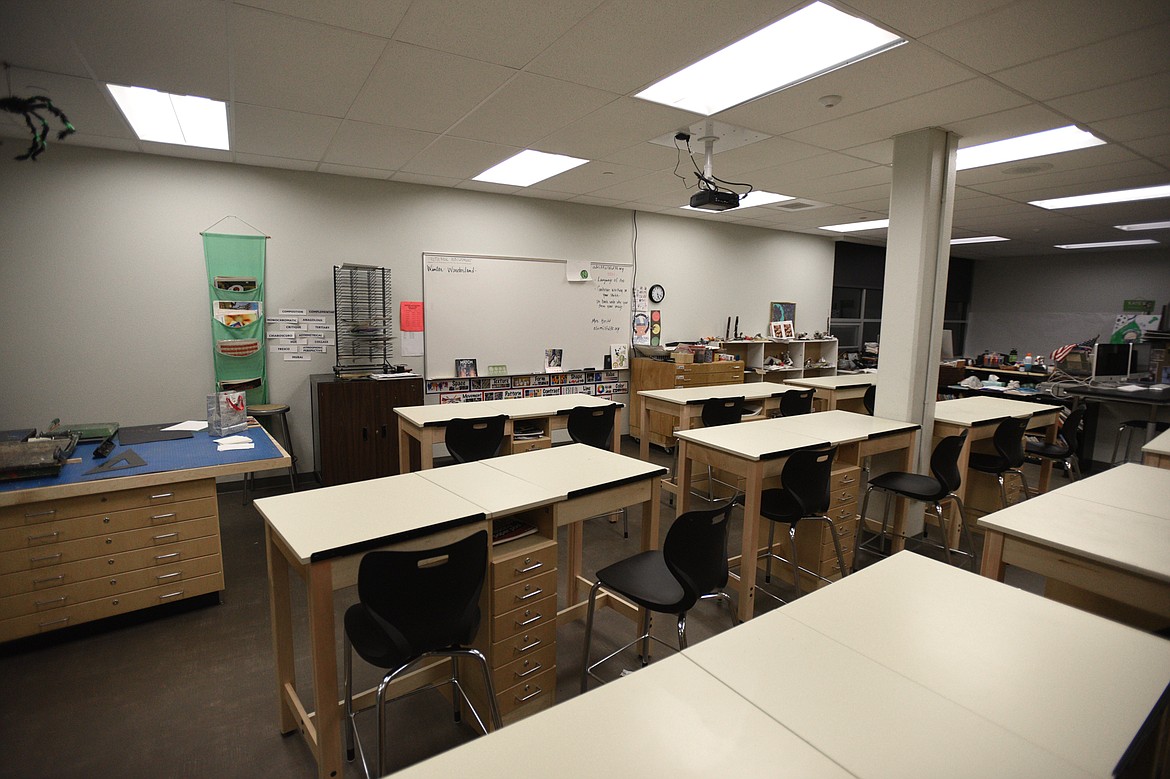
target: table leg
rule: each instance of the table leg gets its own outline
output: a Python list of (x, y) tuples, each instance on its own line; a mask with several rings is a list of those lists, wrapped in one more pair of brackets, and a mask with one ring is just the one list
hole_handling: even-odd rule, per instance
[(567, 606), (573, 606), (580, 602), (580, 595), (579, 578), (582, 574), (583, 534), (583, 524), (580, 520), (569, 524), (567, 528), (568, 536), (567, 565)]
[(342, 712), (339, 703), (336, 644), (331, 563), (326, 561), (313, 563), (309, 568), (308, 600), (311, 658), (313, 677), (316, 734), (317, 740), (318, 778), (323, 779), (335, 779), (342, 776), (343, 765), (342, 756), (341, 720)]
[(287, 735), (297, 730), (297, 721), (285, 700), (284, 691), (286, 687), (296, 689), (290, 584), (289, 579), (290, 567), (282, 552), (273, 542), (271, 528), (266, 525), (265, 530), (270, 602), (270, 613), (275, 663), (277, 695), (281, 733)]
[[(1039, 481), (1037, 487), (1037, 494), (1043, 494), (1048, 492), (1049, 488), (1053, 464), (1053, 459), (1044, 457), (1046, 458), (1041, 458)], [(1058, 413), (1052, 423), (1045, 428), (1045, 441), (1050, 444), (1054, 444), (1057, 440), (1059, 415)]]
[(613, 439), (613, 451), (621, 455), (622, 421), (623, 410), (620, 406), (615, 412), (614, 427), (612, 439)]
[(639, 459), (645, 462), (649, 462), (650, 430), (650, 413), (644, 398), (640, 404), (640, 411), (639, 418), (640, 426)]
[(745, 479), (743, 523), (740, 562), (740, 577), (737, 607), (737, 617), (740, 622), (746, 622), (754, 617), (754, 602), (757, 558), (759, 543), (760, 510), (762, 487), (762, 465), (756, 462), (750, 469)]
[(693, 468), (688, 455), (688, 445), (684, 439), (676, 439), (677, 445), (677, 462), (675, 474), (676, 500), (676, 513), (682, 513), (688, 510), (690, 502), (690, 487)]
[(435, 440), (436, 436), (433, 432), (428, 432), (429, 429), (421, 432), (418, 442), (419, 448), (419, 470), (425, 470), (433, 468), (433, 460)]
[(983, 576), (1002, 582), (1004, 579), (1006, 566), (1002, 559), (1004, 544), (1004, 534), (988, 529), (984, 534), (983, 556), (980, 573)]
[(404, 429), (405, 425), (405, 420), (400, 420), (398, 435), (399, 461), (399, 473), (409, 473), (413, 471), (413, 467), (411, 447), (411, 438)]
[[(895, 500), (893, 536), (891, 551), (896, 552), (903, 550), (905, 546), (906, 521), (908, 516), (910, 501), (899, 495)], [(900, 467), (903, 472), (916, 472), (917, 449), (917, 442), (918, 434), (916, 430), (910, 436), (906, 446), (903, 450)], [(861, 518), (862, 524), (865, 518)]]

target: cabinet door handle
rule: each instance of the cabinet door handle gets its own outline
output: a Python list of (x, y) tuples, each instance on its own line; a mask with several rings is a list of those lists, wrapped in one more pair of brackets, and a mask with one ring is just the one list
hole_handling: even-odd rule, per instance
[(368, 428), (364, 427), (362, 429), (362, 440), (364, 441), (368, 441)]
[(380, 428), (380, 434), (383, 439), (387, 438), (387, 425), (383, 424)]

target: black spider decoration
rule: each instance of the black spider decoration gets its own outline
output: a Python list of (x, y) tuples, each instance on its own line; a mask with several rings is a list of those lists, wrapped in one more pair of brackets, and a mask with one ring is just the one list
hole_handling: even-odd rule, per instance
[[(39, 112), (43, 110), (49, 112), (60, 120), (64, 128), (58, 134), (58, 141), (75, 132), (75, 129), (61, 110), (54, 106), (48, 97), (39, 95), (27, 98), (12, 96), (0, 98), (0, 110), (10, 113), (22, 115), (33, 136), (33, 141), (26, 153), (15, 158), (19, 160), (30, 159), (34, 160), (46, 149), (46, 139), (49, 133), (49, 123)], [(34, 122), (34, 117), (39, 123), (39, 128)]]

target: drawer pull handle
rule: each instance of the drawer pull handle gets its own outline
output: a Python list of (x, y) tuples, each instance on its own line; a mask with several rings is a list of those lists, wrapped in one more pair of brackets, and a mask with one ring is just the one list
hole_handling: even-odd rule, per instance
[(537, 612), (534, 616), (526, 620), (520, 621), (516, 621), (515, 624), (518, 627), (523, 627), (539, 621), (543, 618), (541, 613)]
[(149, 496), (151, 500), (156, 500), (174, 497), (174, 492), (168, 492), (166, 493), (157, 494)]
[(38, 608), (46, 607), (52, 604), (62, 603), (66, 600), (66, 596), (59, 596), (59, 597), (45, 601), (36, 601), (34, 605)]
[(515, 574), (525, 574), (543, 567), (544, 563), (542, 562), (538, 562), (534, 564), (523, 568), (519, 568), (515, 569)]
[(172, 578), (176, 577), (180, 577), (182, 575), (182, 571), (178, 571), (162, 575), (156, 576), (156, 580), (161, 581)]
[(529, 651), (542, 644), (542, 640), (538, 639), (530, 644), (521, 647), (517, 647), (517, 653), (524, 653)]
[(543, 589), (538, 587), (536, 590), (525, 595), (517, 595), (516, 599), (520, 601), (525, 601), (533, 598), (543, 594)]
[(167, 513), (150, 516), (152, 521), (174, 518), (178, 515), (174, 512)]
[(153, 537), (153, 541), (159, 541), (165, 539), (173, 538), (177, 538), (179, 534), (178, 532), (171, 532), (173, 533), (161, 534)]
[(172, 558), (176, 558), (180, 556), (180, 552), (174, 552), (167, 554), (159, 555), (154, 558), (157, 561), (161, 561)]
[(180, 597), (184, 595), (184, 591), (181, 590), (159, 596), (159, 601), (163, 600), (176, 597)]
[(30, 558), (30, 563), (36, 563), (45, 562), (51, 560), (56, 560), (61, 558), (61, 553), (56, 553), (45, 556), (37, 557)]
[(59, 619), (58, 619), (47, 622), (43, 622), (39, 623), (39, 627), (42, 628), (50, 627), (50, 626), (62, 623), (68, 623), (70, 619), (69, 617), (64, 617)]
[(851, 476), (846, 476), (842, 478), (842, 483), (846, 484), (850, 484), (854, 483), (855, 479)]
[(58, 531), (53, 531), (48, 533), (26, 537), (29, 543), (34, 543), (46, 540), (52, 540), (58, 538), (60, 534)]
[(55, 509), (50, 509), (45, 511), (26, 513), (24, 515), (26, 519), (32, 519), (38, 517), (55, 515), (56, 511)]
[(538, 672), (544, 668), (541, 663), (537, 662), (533, 667), (526, 671), (522, 672), (515, 672), (514, 674), (516, 678), (522, 679)]
[(64, 577), (63, 573), (59, 575), (37, 579), (33, 579), (33, 584), (36, 585), (44, 584), (49, 582), (58, 581), (63, 581)]
[(542, 694), (543, 690), (537, 686), (535, 691), (523, 697), (519, 696), (515, 696), (516, 702), (519, 703), (523, 703)]

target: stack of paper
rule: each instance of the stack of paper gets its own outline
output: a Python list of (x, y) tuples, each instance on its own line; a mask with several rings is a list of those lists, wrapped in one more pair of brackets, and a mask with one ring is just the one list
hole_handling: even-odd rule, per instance
[(215, 439), (218, 451), (226, 451), (250, 449), (254, 448), (254, 443), (249, 437), (238, 435), (234, 435), (222, 438)]

